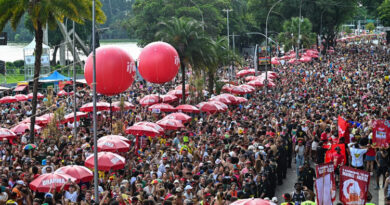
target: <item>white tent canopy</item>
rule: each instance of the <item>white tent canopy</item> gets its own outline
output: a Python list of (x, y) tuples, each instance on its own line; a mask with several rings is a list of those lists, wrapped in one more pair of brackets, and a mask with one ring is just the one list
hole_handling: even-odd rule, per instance
[[(33, 65), (35, 62), (35, 53), (34, 55), (35, 49), (36, 44), (35, 37), (27, 46), (23, 48), (25, 64), (28, 65)], [(50, 48), (48, 45), (42, 44), (42, 53), (41, 62), (43, 66), (49, 65), (50, 63), (50, 57), (49, 59), (50, 53)]]

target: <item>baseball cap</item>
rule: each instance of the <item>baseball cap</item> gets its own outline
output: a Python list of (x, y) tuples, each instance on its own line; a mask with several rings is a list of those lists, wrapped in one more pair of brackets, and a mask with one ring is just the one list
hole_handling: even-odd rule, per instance
[(16, 184), (22, 185), (25, 185), (24, 181), (20, 180), (18, 180), (17, 179)]
[(277, 203), (278, 203), (278, 201), (277, 197), (273, 197), (271, 200), (272, 202)]
[(187, 190), (191, 190), (193, 187), (189, 185), (188, 185), (183, 189)]
[(180, 183), (179, 180), (176, 179), (174, 182), (175, 183)]

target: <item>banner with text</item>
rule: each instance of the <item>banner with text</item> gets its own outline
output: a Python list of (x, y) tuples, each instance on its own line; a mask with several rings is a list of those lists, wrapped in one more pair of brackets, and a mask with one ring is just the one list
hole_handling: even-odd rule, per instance
[(334, 165), (331, 163), (327, 163), (325, 164), (320, 164), (316, 166), (316, 176), (315, 187), (317, 195), (317, 204), (322, 205), (333, 205), (333, 202), (336, 198), (336, 188), (334, 174)]
[(388, 147), (390, 142), (390, 121), (386, 120), (376, 120), (373, 125), (373, 143), (378, 147)]
[(360, 170), (345, 166), (343, 166), (340, 170), (340, 201), (347, 205), (364, 205), (366, 201), (367, 194), (369, 186), (370, 177), (370, 173), (366, 171)]

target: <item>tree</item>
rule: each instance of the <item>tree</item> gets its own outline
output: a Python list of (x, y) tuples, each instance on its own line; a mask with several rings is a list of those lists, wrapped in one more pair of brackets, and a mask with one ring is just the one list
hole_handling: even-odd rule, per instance
[(378, 11), (380, 19), (383, 21), (384, 26), (389, 26), (390, 24), (390, 0), (384, 0), (380, 6), (378, 7)]
[(159, 23), (160, 29), (156, 34), (157, 38), (170, 44), (176, 49), (179, 55), (181, 63), (182, 83), (182, 88), (183, 96), (182, 103), (185, 103), (185, 68), (190, 66), (195, 72), (204, 65), (210, 58), (205, 50), (210, 47), (210, 40), (203, 35), (201, 23), (195, 20), (190, 20), (183, 18), (176, 18), (174, 17), (170, 20)]
[(138, 38), (138, 43), (141, 47), (156, 40), (156, 34), (160, 28), (158, 24), (162, 22), (170, 21), (172, 17), (180, 18), (182, 17), (188, 20), (197, 20), (198, 22), (202, 22), (202, 18), (205, 24), (200, 26), (200, 30), (204, 29), (205, 33), (212, 37), (216, 37), (220, 35), (226, 35), (226, 14), (222, 10), (229, 7), (229, 0), (214, 0), (212, 1), (206, 0), (136, 0), (132, 7), (132, 11), (131, 16), (127, 23), (128, 32), (132, 34), (132, 37)]
[[(50, 0), (32, 0), (28, 1), (24, 0), (0, 0), (0, 31), (2, 31), (7, 23), (10, 22), (11, 26), (15, 29), (24, 15), (28, 14), (30, 17), (34, 27), (34, 32), (36, 44), (34, 54), (35, 52), (34, 76), (31, 123), (30, 134), (31, 141), (34, 142), (34, 132), (35, 118), (37, 107), (37, 100), (38, 82), (41, 65), (41, 61), (43, 37), (43, 29), (47, 24), (51, 29), (55, 28), (57, 24), (56, 21), (62, 21), (66, 17), (71, 19), (78, 23), (83, 23), (85, 19), (91, 19), (92, 15), (92, 2), (87, 0), (58, 0), (54, 1)], [(101, 23), (105, 22), (105, 16), (101, 9), (101, 3), (97, 0), (97, 21)]]
[[(294, 17), (290, 19), (292, 20), (285, 21), (283, 24), (283, 32), (281, 32), (278, 36), (279, 41), (284, 44), (285, 51), (288, 51), (291, 47), (296, 48), (297, 46), (299, 31), (299, 17)], [(303, 46), (304, 48), (308, 48), (315, 43), (316, 35), (312, 31), (312, 25), (309, 19), (305, 18), (301, 21), (300, 29), (301, 41), (301, 45), (299, 45), (299, 47)]]
[(375, 25), (371, 22), (369, 24), (368, 22), (365, 26), (365, 29), (370, 31), (370, 32), (374, 30), (375, 29)]

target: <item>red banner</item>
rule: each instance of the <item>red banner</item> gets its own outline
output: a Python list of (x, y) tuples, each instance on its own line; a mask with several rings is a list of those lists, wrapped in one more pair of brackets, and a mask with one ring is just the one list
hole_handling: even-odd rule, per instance
[(342, 137), (346, 138), (345, 139), (345, 143), (349, 143), (350, 141), (350, 139), (348, 129), (348, 123), (343, 117), (339, 116), (338, 117), (338, 135), (339, 139)]
[[(326, 151), (325, 159), (325, 163), (329, 163), (329, 162), (333, 163), (332, 159), (333, 157), (337, 152), (335, 149), (336, 147), (340, 147), (340, 152), (344, 157), (344, 165), (347, 161), (345, 149), (345, 144), (333, 144), (328, 151)], [(328, 148), (330, 147), (324, 146), (324, 148)]]
[(322, 205), (330, 205), (334, 204), (332, 203), (336, 198), (336, 187), (334, 175), (334, 166), (331, 162), (326, 164), (320, 164), (316, 166), (316, 175), (315, 188), (316, 190), (317, 204)]
[(374, 142), (377, 147), (388, 147), (390, 142), (390, 122), (387, 120), (377, 120), (374, 122), (373, 129), (373, 144)]
[(370, 173), (366, 171), (360, 170), (345, 166), (343, 166), (340, 170), (340, 201), (347, 205), (364, 205), (366, 201), (367, 194), (369, 186), (370, 177)]

